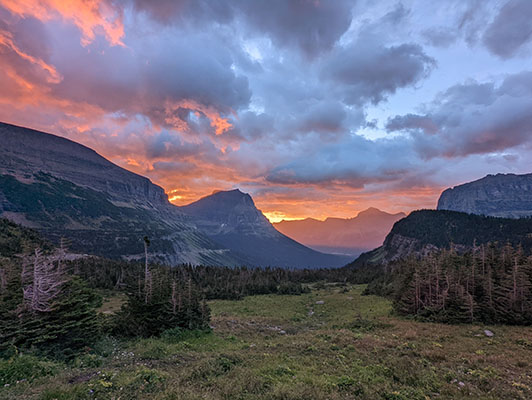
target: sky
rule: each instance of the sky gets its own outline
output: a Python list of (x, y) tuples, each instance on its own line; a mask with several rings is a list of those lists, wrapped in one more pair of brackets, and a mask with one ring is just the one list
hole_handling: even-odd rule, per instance
[(251, 194), (257, 205), (270, 220), (302, 218), (351, 217), (370, 206), (393, 212), (435, 207), (441, 190), (494, 173), (532, 173), (532, 0), (349, 0), (0, 0), (0, 120), (60, 135), (89, 146), (118, 165), (150, 178), (165, 189), (174, 205), (185, 205), (216, 190), (240, 189)]

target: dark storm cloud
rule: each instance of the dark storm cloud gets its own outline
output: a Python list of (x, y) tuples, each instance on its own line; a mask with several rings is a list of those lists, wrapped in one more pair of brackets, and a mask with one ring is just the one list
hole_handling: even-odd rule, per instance
[(75, 37), (63, 40), (63, 52), (56, 56), (55, 63), (62, 74), (63, 80), (51, 89), (55, 95), (81, 102), (89, 102), (98, 106), (109, 112), (122, 112), (132, 115), (139, 113), (149, 116), (155, 123), (169, 126), (173, 125), (181, 129), (188, 124), (189, 113), (195, 111), (211, 118), (214, 113), (231, 113), (248, 105), (251, 95), (247, 78), (233, 71), (233, 54), (221, 44), (221, 38), (213, 39), (204, 34), (190, 35), (186, 37), (167, 33), (155, 45), (144, 38), (139, 38), (135, 44), (136, 51), (123, 47), (107, 47), (102, 45), (102, 51), (88, 52), (78, 45)]
[(441, 156), (456, 157), (501, 151), (532, 142), (532, 72), (527, 72), (510, 75), (498, 86), (491, 83), (479, 83), (473, 82), (453, 86), (438, 96), (435, 102), (428, 106), (429, 113), (422, 115), (409, 114), (404, 116), (397, 116), (389, 120), (387, 124), (388, 131), (406, 130), (415, 138), (414, 145), (424, 158)]
[(300, 116), (298, 123), (298, 128), (304, 132), (310, 132), (312, 131), (320, 133), (336, 133), (346, 129), (347, 128), (344, 124), (347, 116), (347, 114), (342, 104), (336, 101), (332, 101), (328, 102), (319, 102), (310, 106), (307, 111), (307, 112)]
[(353, 188), (361, 188), (370, 183), (391, 181), (406, 176), (415, 159), (410, 157), (412, 153), (409, 147), (409, 140), (404, 138), (388, 139), (383, 139), (372, 141), (357, 135), (353, 135), (349, 139), (337, 144), (333, 144), (317, 149), (315, 152), (275, 168), (270, 171), (266, 178), (268, 182), (284, 185), (312, 184), (317, 185), (341, 185)]
[(374, 40), (370, 38), (362, 38), (345, 47), (336, 49), (333, 55), (325, 64), (324, 75), (338, 84), (341, 88), (346, 103), (359, 105), (369, 102), (376, 104), (384, 100), (390, 95), (394, 94), (398, 89), (413, 85), (425, 78), (436, 65), (436, 61), (425, 53), (419, 44), (403, 44), (396, 46), (386, 46)]
[(237, 19), (241, 20), (251, 32), (258, 32), (268, 35), (277, 46), (296, 46), (309, 56), (314, 56), (323, 51), (330, 49), (339, 38), (349, 27), (351, 20), (351, 10), (355, 3), (353, 0), (318, 1), (314, 0), (238, 0), (229, 2), (214, 0), (163, 0), (159, 1), (147, 0), (134, 0), (133, 4), (138, 9), (146, 12), (155, 19), (165, 24), (192, 23), (209, 25), (211, 23), (228, 24)]
[(528, 0), (510, 0), (501, 8), (499, 13), (485, 31), (482, 39), (484, 43), (491, 52), (502, 58), (509, 58), (517, 54), (524, 45), (530, 42), (532, 35), (532, 1)]
[(452, 30), (447, 27), (432, 27), (423, 31), (421, 34), (427, 44), (437, 47), (447, 48), (457, 40), (458, 36), (457, 32)]
[(438, 128), (430, 116), (423, 116), (412, 114), (408, 114), (403, 116), (397, 116), (389, 120), (386, 125), (386, 128), (389, 132), (403, 130), (413, 130), (418, 129), (428, 134), (433, 134), (437, 132)]

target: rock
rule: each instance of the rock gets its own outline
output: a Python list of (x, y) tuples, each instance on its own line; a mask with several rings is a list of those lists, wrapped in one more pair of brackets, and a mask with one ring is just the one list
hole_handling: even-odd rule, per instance
[(285, 333), (286, 335), (286, 331), (284, 330), (280, 330), (279, 333), (280, 334), (284, 335)]
[(492, 331), (488, 330), (484, 330), (484, 332), (485, 336), (489, 337), (493, 337), (494, 335), (494, 333)]
[(532, 216), (532, 174), (517, 175), (515, 174), (499, 174), (495, 175), (488, 175), (484, 178), (448, 189), (443, 192), (439, 198), (437, 210), (447, 210), (464, 212), (474, 214), (498, 217), (517, 218)]
[(458, 381), (458, 385), (461, 387), (464, 387), (465, 385), (465, 383), (460, 381), (459, 383)]
[(324, 304), (324, 301), (323, 300), (318, 300), (320, 301), (316, 301), (317, 306), (318, 305), (320, 305)]

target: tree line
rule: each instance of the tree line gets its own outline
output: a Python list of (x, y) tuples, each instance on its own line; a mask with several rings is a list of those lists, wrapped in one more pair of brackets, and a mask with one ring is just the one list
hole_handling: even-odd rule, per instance
[(499, 246), (493, 243), (477, 246), (465, 253), (459, 253), (452, 248), (435, 252), (421, 258), (410, 258), (389, 264), (384, 274), (369, 285), (365, 293), (387, 295), (394, 298), (394, 308), (399, 314), (415, 316), (427, 320), (452, 323), (471, 323), (476, 322), (527, 325), (532, 324), (532, 256), (526, 254), (522, 247), (509, 244)]

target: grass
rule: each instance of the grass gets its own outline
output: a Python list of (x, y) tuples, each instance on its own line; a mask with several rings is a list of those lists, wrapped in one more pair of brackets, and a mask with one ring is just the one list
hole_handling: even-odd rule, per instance
[[(362, 296), (363, 286), (327, 285), (302, 296), (252, 296), (240, 301), (211, 301), (213, 331), (209, 333), (186, 333), (176, 340), (171, 337), (137, 340), (121, 343), (108, 339), (99, 344), (90, 354), (80, 357), (72, 366), (46, 364), (46, 369), (30, 370), (32, 379), (22, 380), (16, 368), (17, 359), (12, 360), (7, 376), (17, 377), (9, 385), (0, 389), (0, 399), (159, 399), (163, 400), (180, 399), (394, 399), (532, 399), (532, 328), (521, 327), (462, 325), (458, 326), (424, 323), (392, 316), (390, 302), (380, 297)], [(492, 330), (496, 336), (488, 338), (483, 333), (484, 328)], [(28, 362), (26, 358), (22, 364), (26, 369)]]

